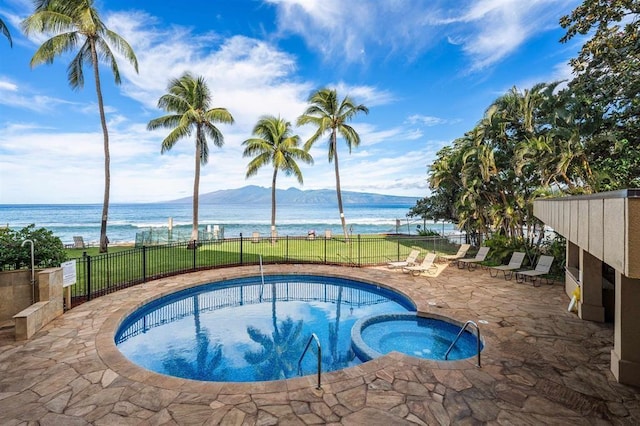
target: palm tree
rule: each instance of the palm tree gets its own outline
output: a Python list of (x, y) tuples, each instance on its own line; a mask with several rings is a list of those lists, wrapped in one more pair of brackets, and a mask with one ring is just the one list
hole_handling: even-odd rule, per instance
[(283, 171), (287, 176), (294, 175), (300, 184), (303, 185), (303, 176), (295, 160), (300, 160), (310, 165), (314, 161), (308, 152), (298, 147), (300, 140), (299, 135), (291, 135), (291, 123), (279, 117), (269, 116), (262, 116), (252, 131), (255, 138), (247, 139), (243, 143), (246, 147), (243, 153), (243, 157), (255, 156), (247, 168), (246, 177), (254, 176), (262, 166), (273, 164), (272, 191), (271, 226), (272, 242), (275, 242), (276, 230), (275, 226), (276, 210), (276, 181), (278, 170)]
[(187, 71), (180, 78), (171, 80), (167, 88), (168, 93), (159, 98), (158, 107), (172, 113), (152, 120), (147, 125), (147, 130), (154, 130), (162, 127), (172, 129), (168, 136), (162, 141), (161, 150), (162, 154), (171, 149), (178, 140), (191, 135), (195, 130), (195, 173), (193, 193), (193, 225), (191, 237), (191, 241), (198, 241), (198, 224), (200, 165), (207, 165), (209, 154), (207, 137), (211, 138), (215, 146), (220, 147), (224, 144), (223, 134), (213, 123), (221, 123), (232, 124), (234, 120), (231, 114), (224, 108), (211, 108), (211, 94), (204, 78), (200, 76), (196, 77)]
[(32, 68), (43, 63), (52, 63), (54, 58), (79, 46), (79, 50), (68, 67), (68, 82), (72, 89), (80, 89), (84, 86), (83, 63), (92, 64), (103, 136), (105, 184), (101, 222), (100, 253), (107, 252), (107, 227), (110, 187), (110, 165), (109, 138), (100, 81), (99, 62), (109, 63), (117, 85), (121, 83), (119, 70), (112, 48), (124, 56), (138, 72), (138, 61), (131, 46), (120, 36), (107, 28), (100, 18), (93, 0), (70, 0), (66, 1), (46, 0), (35, 0), (35, 13), (23, 21), (22, 26), (27, 35), (34, 33), (56, 34), (41, 45), (32, 58), (30, 64)]
[(12, 47), (12, 39), (9, 31), (8, 28), (4, 22), (0, 18), (0, 33), (1, 33), (6, 36), (9, 42), (11, 47)]
[(329, 131), (328, 162), (334, 162), (336, 181), (336, 188), (338, 205), (345, 241), (349, 242), (342, 202), (338, 159), (337, 140), (338, 133), (343, 137), (351, 153), (352, 148), (358, 146), (360, 142), (360, 137), (356, 131), (346, 123), (359, 112), (369, 113), (368, 107), (362, 105), (358, 105), (348, 96), (339, 102), (336, 90), (324, 88), (312, 94), (308, 100), (310, 105), (297, 120), (298, 125), (312, 124), (318, 128), (304, 146), (305, 150), (309, 150), (314, 143)]

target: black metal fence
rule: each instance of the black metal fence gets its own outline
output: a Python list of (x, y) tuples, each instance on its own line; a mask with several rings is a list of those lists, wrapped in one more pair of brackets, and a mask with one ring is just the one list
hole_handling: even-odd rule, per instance
[(77, 282), (71, 289), (73, 306), (111, 292), (159, 278), (207, 269), (256, 264), (261, 260), (265, 264), (306, 263), (344, 265), (359, 267), (377, 265), (405, 259), (412, 249), (417, 248), (424, 253), (431, 251), (442, 253), (455, 253), (464, 236), (458, 235), (441, 236), (377, 235), (357, 235), (349, 239), (317, 237), (313, 236), (297, 237), (288, 236), (275, 238), (245, 237), (241, 234), (239, 238), (197, 241), (138, 247), (129, 250), (92, 256), (85, 254), (76, 260)]

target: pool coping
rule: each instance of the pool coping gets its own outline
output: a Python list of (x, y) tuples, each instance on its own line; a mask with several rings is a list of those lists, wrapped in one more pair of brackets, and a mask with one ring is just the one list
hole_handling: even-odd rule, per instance
[[(196, 392), (213, 396), (222, 394), (257, 393), (269, 393), (307, 388), (314, 388), (318, 394), (323, 389), (315, 389), (317, 378), (315, 373), (299, 377), (273, 381), (243, 382), (217, 382), (201, 381), (175, 377), (151, 371), (137, 365), (124, 356), (116, 346), (115, 336), (120, 326), (127, 316), (146, 304), (175, 292), (202, 285), (225, 280), (258, 276), (259, 274), (228, 269), (228, 274), (217, 274), (214, 279), (198, 279), (181, 283), (171, 283), (171, 278), (165, 278), (138, 285), (133, 292), (140, 296), (120, 302), (121, 307), (111, 314), (99, 328), (95, 340), (97, 354), (107, 367), (122, 376), (137, 382), (169, 390)], [(396, 364), (400, 361), (410, 364), (418, 364), (437, 369), (462, 369), (475, 368), (472, 358), (462, 360), (442, 361), (419, 358), (395, 351), (358, 365), (339, 370), (322, 373), (322, 386), (330, 385), (350, 377), (358, 377), (369, 372), (375, 372), (382, 367)], [(322, 271), (323, 276), (353, 280), (365, 284), (379, 286), (398, 293), (410, 300), (417, 307), (416, 315), (426, 317), (440, 317), (454, 323), (462, 325), (464, 321), (430, 312), (431, 305), (423, 306), (406, 292), (401, 289), (374, 280), (341, 273), (330, 273)], [(309, 275), (309, 272), (288, 272), (286, 273), (273, 273), (264, 275)], [(483, 335), (483, 343), (486, 351), (487, 343)]]

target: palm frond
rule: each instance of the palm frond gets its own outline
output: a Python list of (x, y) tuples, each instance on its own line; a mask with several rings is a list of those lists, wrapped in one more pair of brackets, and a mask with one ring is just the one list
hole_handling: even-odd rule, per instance
[(11, 47), (12, 47), (12, 39), (8, 28), (2, 19), (0, 19), (0, 33), (1, 33), (7, 38), (9, 42)]

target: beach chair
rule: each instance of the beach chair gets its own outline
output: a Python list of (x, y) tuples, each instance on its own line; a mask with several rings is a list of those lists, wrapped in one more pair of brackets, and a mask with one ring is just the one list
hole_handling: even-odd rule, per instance
[(513, 252), (510, 260), (507, 265), (502, 265), (489, 267), (489, 272), (492, 277), (497, 277), (498, 273), (502, 270), (505, 280), (511, 280), (514, 272), (515, 271), (521, 268), (523, 262), (525, 257), (525, 252)]
[(535, 269), (532, 270), (516, 271), (516, 281), (520, 283), (524, 283), (529, 279), (535, 287), (538, 278), (545, 275), (549, 273), (554, 257), (550, 256), (542, 255), (538, 260)]
[(479, 263), (485, 261), (489, 251), (491, 247), (484, 246), (479, 249), (474, 258), (462, 258), (457, 260), (458, 267), (461, 269), (467, 267), (469, 271), (476, 268)]
[(73, 237), (74, 243), (73, 248), (86, 248), (86, 246), (83, 240), (83, 237), (81, 236), (75, 236)]
[(436, 254), (429, 252), (425, 257), (421, 263), (417, 265), (403, 267), (403, 273), (410, 273), (415, 276), (419, 275), (423, 272), (427, 272), (427, 273), (432, 275), (436, 273), (438, 269), (437, 265), (433, 264), (436, 258)]
[(420, 253), (420, 251), (415, 249), (412, 249), (405, 261), (394, 261), (390, 262), (387, 264), (388, 268), (392, 269), (401, 268), (407, 266), (413, 266), (415, 263)]
[(252, 243), (259, 243), (261, 239), (260, 238), (260, 233), (258, 232), (254, 232), (252, 233), (252, 237), (251, 239)]
[(457, 253), (452, 255), (442, 255), (438, 256), (438, 259), (451, 262), (456, 261), (459, 259), (464, 258), (464, 257), (471, 246), (470, 244), (462, 244), (459, 249)]

